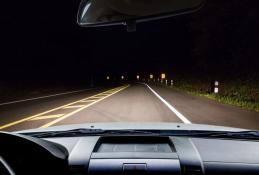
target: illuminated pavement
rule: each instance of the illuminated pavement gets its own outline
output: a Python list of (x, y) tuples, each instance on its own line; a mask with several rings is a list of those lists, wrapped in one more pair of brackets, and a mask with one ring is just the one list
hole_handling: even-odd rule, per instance
[(259, 113), (245, 110), (228, 105), (224, 105), (208, 99), (188, 95), (184, 93), (161, 87), (148, 86), (144, 84), (132, 84), (106, 89), (97, 89), (54, 97), (47, 98), (0, 106), (0, 130), (11, 131), (43, 127), (47, 127), (56, 125), (75, 124), (91, 122), (177, 122), (201, 124), (210, 124), (215, 125), (236, 127), (250, 129), (259, 129)]

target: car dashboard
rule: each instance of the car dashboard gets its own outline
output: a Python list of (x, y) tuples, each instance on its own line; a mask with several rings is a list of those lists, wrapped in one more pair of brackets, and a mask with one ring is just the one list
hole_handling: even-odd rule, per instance
[[(2, 142), (0, 148), (0, 160), (6, 160), (6, 164), (9, 164), (17, 174), (54, 174), (89, 175), (173, 175), (239, 175), (243, 174), (250, 175), (259, 174), (259, 142), (255, 141), (207, 138), (196, 138), (168, 136), (95, 136), (69, 137), (60, 137), (40, 139), (17, 134), (0, 133), (0, 137)], [(0, 164), (5, 165), (5, 162), (1, 161)], [(0, 172), (3, 172), (0, 165)]]
[(259, 143), (254, 141), (231, 140), (221, 139), (192, 138), (180, 137), (149, 137), (123, 136), (121, 137), (94, 137), (72, 138), (57, 138), (48, 140), (65, 146), (69, 152), (69, 164), (71, 174), (109, 175), (127, 175), (136, 174), (175, 175), (215, 175), (224, 174), (228, 175), (249, 174), (259, 174)]

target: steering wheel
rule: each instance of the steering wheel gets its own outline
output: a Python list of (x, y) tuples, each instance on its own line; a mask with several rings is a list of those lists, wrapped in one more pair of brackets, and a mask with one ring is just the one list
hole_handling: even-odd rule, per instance
[(17, 134), (13, 134), (2, 132), (0, 132), (0, 174), (1, 170), (10, 174), (23, 175), (23, 174), (30, 175), (47, 175), (45, 174), (52, 175), (59, 175), (68, 174), (69, 167), (68, 164), (68, 151), (62, 146), (58, 144), (44, 140), (21, 135)]

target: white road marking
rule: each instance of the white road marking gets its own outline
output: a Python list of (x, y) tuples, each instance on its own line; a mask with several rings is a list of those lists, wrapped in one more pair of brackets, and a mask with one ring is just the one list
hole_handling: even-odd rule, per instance
[(147, 84), (144, 84), (161, 100), (173, 113), (175, 113), (176, 116), (186, 124), (192, 124), (191, 121), (190, 121), (182, 114), (175, 108), (164, 99), (156, 92)]
[(12, 104), (23, 102), (35, 100), (47, 98), (52, 97), (63, 95), (75, 93), (81, 92), (94, 89), (96, 88), (90, 88), (88, 89), (79, 90), (75, 91), (71, 91), (62, 93), (49, 95), (45, 96), (38, 97), (26, 99), (14, 101), (2, 103), (1, 102), (0, 106)]

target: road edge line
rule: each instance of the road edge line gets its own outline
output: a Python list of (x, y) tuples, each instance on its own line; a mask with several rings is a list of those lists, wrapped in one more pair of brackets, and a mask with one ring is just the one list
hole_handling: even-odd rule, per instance
[(190, 120), (189, 120), (175, 108), (164, 99), (154, 90), (147, 84), (145, 84), (153, 94), (163, 102), (176, 116), (182, 121), (186, 124), (192, 124)]

